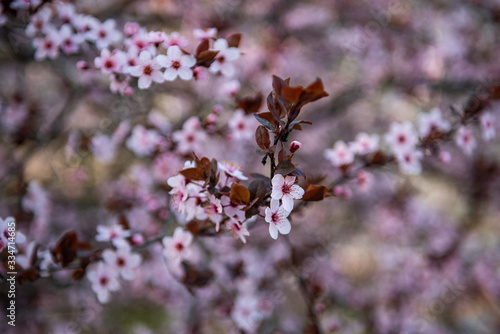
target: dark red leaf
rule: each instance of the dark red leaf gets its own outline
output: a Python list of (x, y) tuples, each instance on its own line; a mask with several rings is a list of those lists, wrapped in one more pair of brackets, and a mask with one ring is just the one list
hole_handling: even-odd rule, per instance
[(256, 130), (255, 136), (258, 146), (263, 150), (265, 150), (269, 148), (271, 144), (268, 130), (263, 126), (261, 124)]

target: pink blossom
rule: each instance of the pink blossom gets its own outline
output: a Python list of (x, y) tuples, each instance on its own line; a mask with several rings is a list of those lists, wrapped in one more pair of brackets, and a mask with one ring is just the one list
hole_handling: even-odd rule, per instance
[(148, 51), (141, 51), (139, 58), (140, 64), (136, 66), (129, 67), (128, 72), (133, 76), (139, 78), (138, 83), (138, 87), (141, 89), (148, 89), (151, 85), (152, 81), (159, 83), (163, 83), (164, 78), (160, 70), (161, 66), (156, 60), (157, 59), (152, 58), (152, 54)]
[(184, 123), (182, 130), (175, 131), (172, 135), (173, 140), (177, 143), (177, 150), (179, 153), (186, 154), (193, 152), (197, 153), (201, 152), (203, 143), (206, 139), (206, 133), (202, 130), (198, 130), (200, 122), (197, 117), (192, 117)]
[(208, 28), (204, 29), (194, 29), (193, 34), (196, 38), (202, 40), (207, 39), (211, 39), (216, 37), (217, 35), (217, 28)]
[(95, 42), (97, 48), (101, 50), (110, 46), (120, 41), (122, 37), (121, 33), (116, 29), (116, 21), (113, 19), (109, 19), (104, 22), (100, 24), (91, 31), (89, 37), (91, 40)]
[(125, 230), (122, 225), (115, 223), (109, 226), (99, 225), (98, 224), (97, 229), (98, 233), (95, 238), (97, 241), (104, 242), (111, 242), (117, 247), (126, 243), (125, 238), (130, 237), (131, 233), (129, 230)]
[(418, 137), (414, 130), (413, 124), (409, 122), (399, 123), (393, 123), (391, 124), (389, 132), (385, 134), (385, 140), (390, 147), (393, 153), (408, 152), (414, 149), (418, 141)]
[(165, 115), (158, 111), (154, 110), (152, 110), (148, 115), (148, 122), (159, 130), (160, 130), (161, 133), (166, 134), (171, 131), (172, 125), (169, 121), (169, 120)]
[(138, 23), (134, 22), (126, 22), (124, 26), (124, 32), (127, 37), (130, 37), (136, 34), (140, 31), (140, 26)]
[(467, 155), (471, 155), (473, 151), (476, 147), (477, 146), (477, 142), (474, 136), (471, 128), (466, 126), (461, 126), (458, 130), (456, 134), (455, 141), (458, 147), (459, 146)]
[(291, 225), (287, 218), (290, 212), (283, 207), (279, 205), (279, 200), (271, 200), (271, 207), (266, 208), (265, 213), (265, 219), (269, 224), (269, 233), (273, 239), (278, 239), (278, 232), (284, 235), (288, 234), (291, 229)]
[(293, 199), (301, 199), (304, 193), (304, 189), (299, 186), (294, 184), (296, 179), (296, 176), (288, 176), (284, 177), (280, 174), (276, 174), (272, 180), (272, 189), (271, 198), (275, 200), (281, 199), (283, 203), (283, 208), (288, 211), (293, 211)]
[(219, 161), (218, 164), (218, 169), (226, 173), (230, 176), (234, 177), (240, 180), (246, 180), (249, 178), (245, 176), (244, 176), (241, 170), (242, 167), (240, 165), (226, 161)]
[(480, 123), (482, 132), (482, 136), (485, 141), (489, 141), (494, 138), (496, 134), (495, 123), (495, 116), (490, 112), (485, 112), (487, 113), (483, 113), (480, 117)]
[(158, 55), (156, 58), (157, 61), (161, 66), (166, 68), (164, 75), (165, 80), (172, 81), (179, 77), (184, 80), (191, 80), (193, 76), (193, 72), (191, 68), (195, 65), (196, 61), (195, 57), (191, 55), (183, 55), (181, 49), (177, 46), (170, 46), (167, 51), (167, 55)]
[(102, 257), (105, 263), (112, 267), (126, 280), (132, 280), (134, 277), (134, 270), (140, 265), (141, 261), (141, 257), (139, 254), (135, 254), (131, 252), (131, 247), (127, 244), (123, 244), (118, 247), (116, 251), (111, 250), (107, 249), (102, 253)]
[(122, 68), (125, 64), (126, 59), (124, 54), (121, 52), (115, 52), (111, 53), (108, 49), (102, 49), (101, 52), (100, 57), (96, 57), (94, 61), (94, 65), (101, 70), (102, 74), (110, 74), (114, 72), (121, 72)]
[(171, 47), (172, 46), (177, 46), (181, 49), (185, 48), (189, 43), (187, 39), (179, 34), (178, 32), (173, 32), (166, 36), (166, 39), (164, 43), (163, 42), (163, 47), (167, 49)]
[(150, 155), (154, 152), (161, 138), (159, 134), (154, 130), (148, 130), (141, 125), (137, 125), (133, 128), (131, 136), (126, 140), (126, 146), (138, 156), (142, 157)]
[(97, 294), (98, 301), (102, 303), (107, 303), (110, 298), (110, 291), (117, 291), (120, 287), (118, 279), (118, 271), (114, 267), (102, 262), (98, 262), (100, 263), (90, 265), (87, 271), (87, 278), (91, 283), (93, 291)]
[(442, 114), (440, 109), (434, 107), (430, 112), (426, 113), (421, 113), (419, 116), (419, 125), (418, 127), (420, 135), (424, 138), (431, 134), (433, 130), (434, 131), (438, 131), (442, 133), (448, 132), (451, 127), (450, 123), (444, 119), (443, 120)]
[(36, 35), (36, 34), (40, 34), (44, 33), (47, 28), (49, 23), (52, 16), (52, 13), (50, 9), (46, 7), (43, 7), (30, 17), (30, 23), (25, 27), (25, 32), (27, 36), (32, 37)]
[(351, 164), (354, 160), (354, 154), (349, 147), (345, 142), (340, 140), (341, 141), (337, 141), (332, 149), (326, 149), (324, 152), (324, 157), (330, 161), (335, 167), (339, 167)]
[(250, 235), (250, 234), (247, 228), (241, 223), (236, 219), (232, 217), (226, 222), (226, 226), (235, 239), (238, 238), (244, 243), (246, 243), (246, 239), (245, 237)]
[(397, 152), (396, 156), (401, 172), (405, 174), (416, 175), (421, 173), (422, 169), (420, 161), (423, 157), (423, 153), (419, 150), (410, 150), (406, 152)]
[(156, 157), (153, 162), (153, 173), (156, 179), (161, 182), (166, 182), (169, 178), (175, 174), (181, 165), (181, 163), (175, 154), (170, 152), (166, 152)]
[(37, 38), (33, 40), (33, 45), (37, 50), (35, 54), (35, 60), (41, 60), (47, 57), (52, 59), (56, 58), (59, 54), (59, 46), (61, 41), (57, 31), (51, 29), (47, 29), (46, 36), (41, 38)]
[(369, 134), (362, 132), (357, 135), (354, 142), (349, 143), (350, 149), (353, 153), (361, 155), (372, 153), (378, 150), (379, 146), (379, 136), (376, 134), (369, 135)]
[(164, 237), (162, 241), (164, 248), (163, 253), (165, 257), (171, 260), (176, 264), (180, 263), (182, 260), (189, 259), (192, 252), (190, 247), (193, 241), (193, 236), (190, 232), (185, 230), (180, 227), (177, 227), (174, 232), (172, 237)]
[(219, 52), (216, 58), (216, 61), (212, 63), (209, 69), (211, 73), (222, 73), (225, 77), (230, 77), (234, 75), (235, 70), (234, 66), (232, 62), (238, 59), (240, 55), (240, 50), (235, 47), (229, 47), (227, 40), (220, 38), (222, 39), (217, 39), (214, 43), (213, 49)]
[(231, 118), (228, 122), (230, 133), (231, 138), (237, 140), (249, 140), (254, 138), (256, 129), (258, 126), (258, 122), (254, 117), (250, 115), (245, 115), (242, 109), (237, 109)]
[(246, 206), (244, 205), (239, 205), (232, 202), (229, 197), (225, 196), (224, 195), (221, 199), (221, 204), (223, 205), (224, 209), (224, 214), (229, 217), (234, 217), (237, 219), (235, 220), (244, 221), (245, 219), (245, 211), (241, 210)]

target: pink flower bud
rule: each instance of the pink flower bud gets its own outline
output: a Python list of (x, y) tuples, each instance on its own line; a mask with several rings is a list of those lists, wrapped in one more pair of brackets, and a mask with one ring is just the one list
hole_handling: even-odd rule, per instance
[(222, 113), (223, 109), (223, 107), (221, 105), (217, 104), (218, 105), (214, 105), (211, 112), (216, 115), (220, 115)]
[(144, 238), (141, 234), (137, 233), (133, 235), (132, 234), (131, 241), (132, 245), (137, 246), (135, 245), (140, 245), (144, 243)]
[(212, 124), (216, 123), (218, 116), (216, 114), (212, 113), (207, 116), (206, 121), (208, 124)]
[(298, 141), (293, 141), (290, 145), (290, 152), (293, 153), (297, 151), (297, 150), (301, 148), (302, 145), (303, 144)]
[(134, 22), (126, 22), (124, 26), (124, 33), (129, 37), (133, 36), (134, 35), (139, 32), (140, 28), (139, 24)]
[(88, 70), (90, 68), (87, 62), (85, 61), (78, 61), (76, 65), (78, 69), (79, 70), (83, 70), (81, 71)]
[(133, 88), (129, 86), (130, 87), (126, 87), (124, 91), (124, 95), (129, 96), (133, 94)]
[(446, 151), (443, 151), (439, 153), (439, 159), (441, 162), (446, 164), (450, 162), (451, 160), (451, 155), (450, 153)]

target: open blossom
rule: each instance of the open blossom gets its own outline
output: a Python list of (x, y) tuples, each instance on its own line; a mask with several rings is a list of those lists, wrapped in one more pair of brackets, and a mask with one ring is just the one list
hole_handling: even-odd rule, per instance
[(218, 169), (226, 173), (230, 176), (234, 177), (240, 180), (246, 180), (249, 178), (244, 175), (243, 174), (241, 170), (242, 167), (240, 165), (226, 161), (219, 161), (218, 164)]
[(26, 27), (25, 32), (28, 37), (34, 37), (37, 33), (39, 34), (43, 33), (48, 26), (50, 20), (52, 15), (52, 13), (50, 9), (46, 7), (43, 7), (30, 17), (30, 23)]
[(477, 142), (470, 127), (462, 126), (458, 129), (455, 139), (456, 144), (468, 155), (471, 155), (473, 151), (476, 147), (477, 146)]
[(107, 49), (103, 49), (101, 52), (100, 57), (96, 57), (94, 61), (94, 65), (101, 70), (102, 74), (110, 74), (114, 72), (121, 72), (122, 68), (125, 64), (126, 60), (125, 54), (122, 52), (111, 52)]
[(193, 239), (193, 235), (188, 231), (185, 230), (180, 227), (177, 227), (174, 232), (172, 237), (164, 237), (162, 241), (164, 247), (163, 254), (169, 259), (173, 261), (177, 264), (186, 259), (191, 255), (191, 251), (189, 247), (192, 243)]
[(110, 241), (117, 247), (126, 243), (125, 238), (130, 237), (131, 233), (130, 231), (124, 229), (122, 225), (114, 224), (110, 226), (98, 225), (97, 230), (98, 233), (95, 238), (98, 241), (102, 242), (106, 242)]
[(278, 200), (281, 199), (283, 203), (283, 208), (288, 211), (293, 211), (293, 199), (301, 199), (304, 193), (304, 189), (299, 186), (294, 184), (296, 179), (296, 176), (288, 176), (284, 177), (280, 174), (276, 174), (272, 180), (272, 191), (271, 195), (272, 199)]
[(157, 147), (162, 137), (154, 130), (148, 130), (141, 125), (137, 125), (133, 128), (131, 136), (127, 139), (126, 146), (138, 156), (141, 157), (147, 156), (153, 153)]
[(288, 234), (291, 229), (291, 224), (287, 218), (290, 212), (290, 211), (285, 210), (283, 206), (279, 206), (279, 200), (271, 200), (270, 207), (266, 208), (265, 213), (265, 219), (269, 224), (269, 233), (273, 239), (278, 239), (278, 232), (284, 235)]
[(60, 38), (58, 32), (52, 29), (47, 29), (45, 37), (33, 39), (33, 45), (37, 50), (35, 54), (35, 60), (41, 60), (48, 57), (52, 59), (56, 58), (59, 54)]
[(376, 134), (369, 135), (369, 134), (363, 132), (356, 135), (354, 142), (349, 143), (350, 150), (356, 154), (362, 155), (374, 152), (378, 150), (379, 142), (379, 136)]
[(77, 52), (80, 45), (83, 41), (82, 37), (78, 34), (73, 34), (73, 28), (68, 24), (64, 24), (59, 31), (60, 47), (65, 54), (72, 54)]
[(226, 223), (226, 226), (235, 239), (238, 238), (244, 243), (246, 243), (246, 239), (245, 237), (250, 235), (249, 231), (248, 230), (245, 226), (245, 225), (238, 221), (235, 217), (231, 217)]
[(95, 42), (97, 48), (101, 50), (108, 47), (112, 44), (114, 44), (120, 41), (122, 36), (120, 32), (116, 28), (116, 21), (113, 19), (109, 19), (93, 28), (95, 29), (91, 31), (89, 36), (91, 40)]
[(424, 154), (419, 150), (411, 150), (407, 152), (400, 152), (396, 154), (396, 156), (401, 172), (405, 174), (416, 175), (420, 174), (422, 170), (420, 159), (421, 160)]
[(250, 115), (245, 115), (242, 109), (237, 109), (231, 118), (228, 122), (230, 133), (231, 138), (238, 140), (249, 140), (254, 138), (256, 129), (258, 126), (258, 122), (254, 117)]
[(141, 89), (148, 89), (153, 81), (159, 83), (163, 83), (164, 79), (162, 72), (160, 71), (161, 65), (153, 58), (151, 53), (145, 50), (140, 52), (139, 59), (139, 65), (128, 68), (128, 73), (133, 76), (138, 78), (138, 87)]
[(325, 158), (329, 160), (335, 167), (338, 167), (351, 164), (354, 160), (354, 153), (350, 149), (348, 145), (343, 141), (337, 141), (332, 149), (325, 149), (324, 154)]
[(176, 46), (182, 49), (188, 46), (189, 42), (188, 41), (185, 37), (180, 35), (179, 33), (174, 31), (168, 35), (167, 35), (163, 44), (163, 47), (167, 49), (172, 46)]
[(175, 131), (172, 135), (173, 140), (177, 142), (177, 152), (184, 154), (188, 154), (194, 151), (196, 153), (201, 152), (203, 143), (206, 139), (206, 135), (205, 131), (200, 128), (200, 120), (196, 117), (192, 117), (184, 123), (182, 130)]
[(233, 76), (235, 70), (234, 66), (232, 62), (238, 59), (240, 55), (239, 49), (235, 47), (229, 47), (227, 40), (220, 38), (215, 41), (214, 44), (213, 49), (219, 52), (216, 57), (214, 62), (209, 66), (209, 71), (213, 73), (222, 73), (224, 76), (229, 77)]
[(494, 138), (496, 134), (495, 123), (495, 116), (490, 112), (486, 112), (480, 116), (480, 121), (482, 133), (482, 136), (484, 140), (488, 141)]
[(194, 29), (193, 34), (196, 38), (201, 40), (215, 38), (217, 35), (217, 28), (208, 28), (204, 29)]
[(207, 197), (207, 201), (202, 206), (202, 211), (198, 214), (197, 219), (200, 220), (204, 220), (208, 218), (210, 221), (216, 224), (216, 231), (220, 231), (219, 230), (220, 223), (222, 219), (222, 212), (223, 212), (222, 208), (221, 201), (213, 195), (209, 194)]
[(117, 271), (124, 279), (128, 280), (132, 280), (134, 277), (134, 269), (140, 265), (141, 261), (141, 255), (132, 253), (129, 245), (125, 243), (118, 247), (116, 251), (111, 250), (107, 249), (103, 251), (102, 256), (103, 260)]
[(415, 132), (413, 124), (409, 122), (398, 123), (394, 122), (390, 126), (389, 132), (385, 134), (385, 140), (390, 147), (393, 153), (407, 152), (413, 150), (418, 142), (418, 137)]
[(241, 210), (246, 206), (244, 205), (239, 205), (231, 201), (229, 197), (225, 196), (224, 195), (221, 199), (221, 204), (223, 205), (224, 209), (224, 214), (229, 217), (234, 217), (237, 219), (235, 220), (243, 221), (245, 218), (245, 211)]
[(442, 117), (441, 109), (435, 108), (430, 111), (431, 112), (425, 113), (420, 113), (419, 118), (418, 130), (420, 135), (424, 138), (429, 135), (434, 131), (438, 131), (443, 133), (449, 131), (451, 127), (450, 123)]
[(232, 310), (231, 316), (239, 328), (249, 333), (255, 333), (255, 332), (261, 323), (264, 317), (263, 313), (259, 308), (259, 302), (255, 295), (245, 294), (238, 297)]
[(156, 179), (161, 182), (166, 182), (169, 178), (175, 174), (181, 165), (181, 163), (176, 155), (170, 152), (166, 152), (156, 157), (153, 163), (153, 174)]
[(98, 262), (100, 263), (90, 265), (87, 271), (87, 277), (90, 282), (92, 286), (92, 290), (96, 293), (99, 302), (104, 303), (108, 302), (110, 298), (110, 291), (117, 291), (120, 287), (118, 279), (118, 271), (114, 267), (103, 262)]
[(195, 65), (196, 61), (195, 57), (191, 55), (184, 55), (181, 50), (178, 46), (170, 46), (167, 51), (167, 55), (158, 55), (156, 58), (157, 61), (161, 66), (166, 68), (164, 75), (165, 80), (172, 81), (179, 77), (184, 80), (190, 80), (193, 76), (193, 72), (191, 68)]

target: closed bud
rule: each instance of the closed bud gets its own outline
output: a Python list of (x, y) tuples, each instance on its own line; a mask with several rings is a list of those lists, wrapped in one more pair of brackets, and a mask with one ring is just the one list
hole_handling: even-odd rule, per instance
[(76, 65), (78, 69), (78, 70), (82, 70), (82, 71), (90, 69), (89, 68), (89, 64), (85, 61), (78, 61)]
[(291, 141), (290, 148), (290, 152), (293, 153), (297, 151), (297, 150), (301, 148), (302, 144), (298, 141), (293, 141), (292, 143)]

